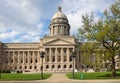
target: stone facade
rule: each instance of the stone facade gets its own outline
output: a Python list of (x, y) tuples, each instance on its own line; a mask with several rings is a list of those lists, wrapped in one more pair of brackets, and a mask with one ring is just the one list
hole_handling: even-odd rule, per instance
[(74, 36), (70, 36), (70, 27), (69, 22), (65, 14), (62, 12), (61, 7), (59, 7), (57, 12), (53, 15), (51, 22), (49, 26), (49, 34), (51, 35), (47, 36), (46, 36), (40, 39), (40, 43), (4, 43), (3, 47), (3, 51), (1, 50), (1, 46), (0, 48), (0, 52), (2, 51), (3, 53), (3, 57), (2, 62), (4, 62), (3, 64), (3, 68), (6, 69), (14, 70), (19, 71), (28, 72), (37, 72), (41, 71), (41, 61), (40, 53), (41, 51), (45, 51), (45, 53), (43, 61), (43, 68), (44, 72), (68, 72), (72, 71), (73, 66), (72, 61), (72, 60), (70, 57), (71, 54), (73, 50), (76, 50), (77, 53), (76, 54), (75, 64), (74, 64), (77, 69), (79, 69), (80, 58), (79, 53), (76, 49), (77, 41)]
[(2, 69), (2, 65), (3, 61), (2, 63), (3, 55), (3, 44), (4, 43), (0, 42), (0, 70)]

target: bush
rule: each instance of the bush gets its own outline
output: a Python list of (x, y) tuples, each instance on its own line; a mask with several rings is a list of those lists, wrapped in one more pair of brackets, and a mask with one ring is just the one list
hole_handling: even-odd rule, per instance
[(1, 70), (1, 73), (11, 73), (9, 69), (3, 69), (5, 70)]
[(116, 71), (120, 71), (120, 69), (116, 69)]

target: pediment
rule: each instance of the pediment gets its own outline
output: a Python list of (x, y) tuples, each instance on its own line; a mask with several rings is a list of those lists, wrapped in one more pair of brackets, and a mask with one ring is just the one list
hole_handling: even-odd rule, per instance
[(66, 40), (60, 39), (57, 39), (44, 43), (44, 45), (74, 45), (74, 43), (72, 43)]

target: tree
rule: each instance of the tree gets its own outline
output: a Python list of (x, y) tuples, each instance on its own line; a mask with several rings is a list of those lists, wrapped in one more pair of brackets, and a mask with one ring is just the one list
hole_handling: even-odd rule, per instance
[(90, 16), (87, 14), (83, 15), (82, 18), (82, 22), (83, 24), (81, 28), (79, 28), (79, 36), (81, 36), (87, 41), (93, 41), (101, 43), (105, 49), (109, 52), (109, 59), (112, 63), (111, 62), (112, 66), (112, 76), (114, 77), (116, 76), (115, 63), (115, 57), (118, 53), (120, 49), (120, 0), (116, 0), (110, 7), (110, 8), (105, 10), (103, 14), (103, 17), (99, 18), (100, 19), (96, 22), (94, 21), (94, 17), (93, 12)]
[(100, 70), (102, 67), (102, 63), (104, 58), (102, 57), (104, 56), (100, 56), (103, 54), (104, 49), (102, 47), (101, 49), (101, 44), (97, 42), (87, 42), (83, 43), (80, 47), (81, 58), (81, 62), (85, 67), (85, 65), (90, 67), (94, 67), (92, 68), (96, 71), (100, 71)]

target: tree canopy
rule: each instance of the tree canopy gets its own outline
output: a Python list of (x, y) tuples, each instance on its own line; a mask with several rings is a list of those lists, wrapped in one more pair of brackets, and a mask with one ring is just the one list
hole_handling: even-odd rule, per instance
[(116, 0), (109, 8), (110, 9), (106, 9), (103, 13), (102, 17), (99, 18), (98, 21), (95, 21), (94, 17), (94, 13), (93, 12), (90, 16), (87, 14), (83, 15), (82, 18), (82, 23), (83, 23), (82, 27), (79, 28), (79, 35), (78, 33), (79, 37), (80, 37), (88, 42), (92, 41), (101, 43), (106, 50), (108, 50), (110, 59), (111, 60), (112, 68), (112, 76), (114, 77), (116, 75), (115, 64), (115, 56), (118, 55), (118, 54), (120, 50), (120, 0)]

